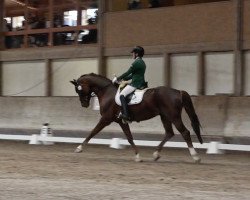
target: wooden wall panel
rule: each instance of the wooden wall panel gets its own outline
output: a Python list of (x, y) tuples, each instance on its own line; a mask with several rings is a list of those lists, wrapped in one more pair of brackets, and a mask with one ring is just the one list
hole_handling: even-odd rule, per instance
[(4, 17), (4, 1), (0, 1), (0, 50), (4, 49), (4, 36), (3, 31), (5, 31), (4, 28), (5, 25), (3, 17)]
[(234, 3), (225, 1), (227, 2), (222, 2), (202, 4), (196, 4), (172, 7), (167, 7), (156, 9), (152, 9), (107, 13), (105, 15), (106, 24), (105, 31), (105, 46), (109, 48), (116, 47), (120, 47), (133, 46), (139, 43), (142, 45), (158, 45), (181, 44), (201, 43), (224, 42), (235, 40), (235, 12)]
[(184, 5), (188, 4), (203, 3), (215, 2), (222, 1), (228, 1), (226, 0), (173, 0), (175, 6), (176, 5)]
[(110, 2), (110, 4), (111, 8), (110, 6), (109, 11), (122, 11), (127, 9), (127, 1), (121, 0), (112, 0)]
[(244, 7), (243, 12), (243, 39), (244, 43), (243, 47), (248, 49), (250, 48), (250, 2), (249, 0), (245, 0), (243, 3)]

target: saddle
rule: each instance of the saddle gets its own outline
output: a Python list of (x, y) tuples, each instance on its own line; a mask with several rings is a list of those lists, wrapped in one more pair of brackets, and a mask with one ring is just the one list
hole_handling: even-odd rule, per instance
[[(127, 94), (126, 100), (128, 105), (133, 105), (141, 103), (144, 94), (148, 88), (149, 87), (144, 88), (142, 89), (137, 89), (132, 93), (128, 95)], [(115, 101), (117, 105), (121, 106), (120, 97), (120, 93), (125, 86), (130, 82), (126, 81), (123, 81), (119, 86), (117, 92), (115, 96)]]

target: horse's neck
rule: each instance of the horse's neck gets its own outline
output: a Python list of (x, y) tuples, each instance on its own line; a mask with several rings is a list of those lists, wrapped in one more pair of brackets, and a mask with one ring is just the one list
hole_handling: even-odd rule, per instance
[(91, 87), (94, 93), (96, 93), (98, 96), (103, 95), (108, 88), (113, 88), (115, 92), (115, 88), (112, 83), (113, 82), (108, 81), (110, 80), (105, 80), (103, 77), (103, 80), (99, 79), (93, 80), (91, 82)]

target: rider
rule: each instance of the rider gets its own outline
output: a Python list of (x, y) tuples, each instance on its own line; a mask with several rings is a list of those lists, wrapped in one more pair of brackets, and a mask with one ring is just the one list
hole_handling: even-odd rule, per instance
[(113, 83), (117, 83), (121, 81), (122, 80), (128, 80), (132, 79), (132, 82), (125, 87), (121, 92), (120, 95), (120, 99), (122, 106), (122, 114), (118, 117), (128, 121), (130, 120), (129, 116), (127, 103), (125, 97), (135, 91), (137, 89), (142, 89), (146, 87), (147, 87), (147, 82), (145, 82), (144, 74), (145, 74), (146, 67), (145, 63), (142, 59), (143, 55), (144, 55), (144, 51), (143, 47), (139, 46), (137, 46), (133, 48), (131, 52), (135, 60), (130, 67), (127, 72), (118, 77), (115, 77), (112, 81)]

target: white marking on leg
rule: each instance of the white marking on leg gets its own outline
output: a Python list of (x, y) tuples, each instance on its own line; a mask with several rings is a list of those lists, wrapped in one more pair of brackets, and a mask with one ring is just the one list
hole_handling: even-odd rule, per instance
[(189, 147), (189, 149), (191, 156), (193, 156), (197, 155), (197, 153), (193, 147)]
[(160, 157), (160, 155), (159, 151), (155, 151), (153, 154), (153, 157), (156, 162)]
[(82, 152), (82, 145), (80, 145), (75, 149), (75, 153), (79, 153)]
[(189, 147), (189, 151), (192, 157), (195, 161), (196, 162), (200, 162), (201, 159), (200, 158), (198, 155), (198, 154), (193, 147)]
[(136, 154), (135, 159), (136, 162), (142, 162), (142, 159), (141, 159), (139, 154), (140, 153)]

